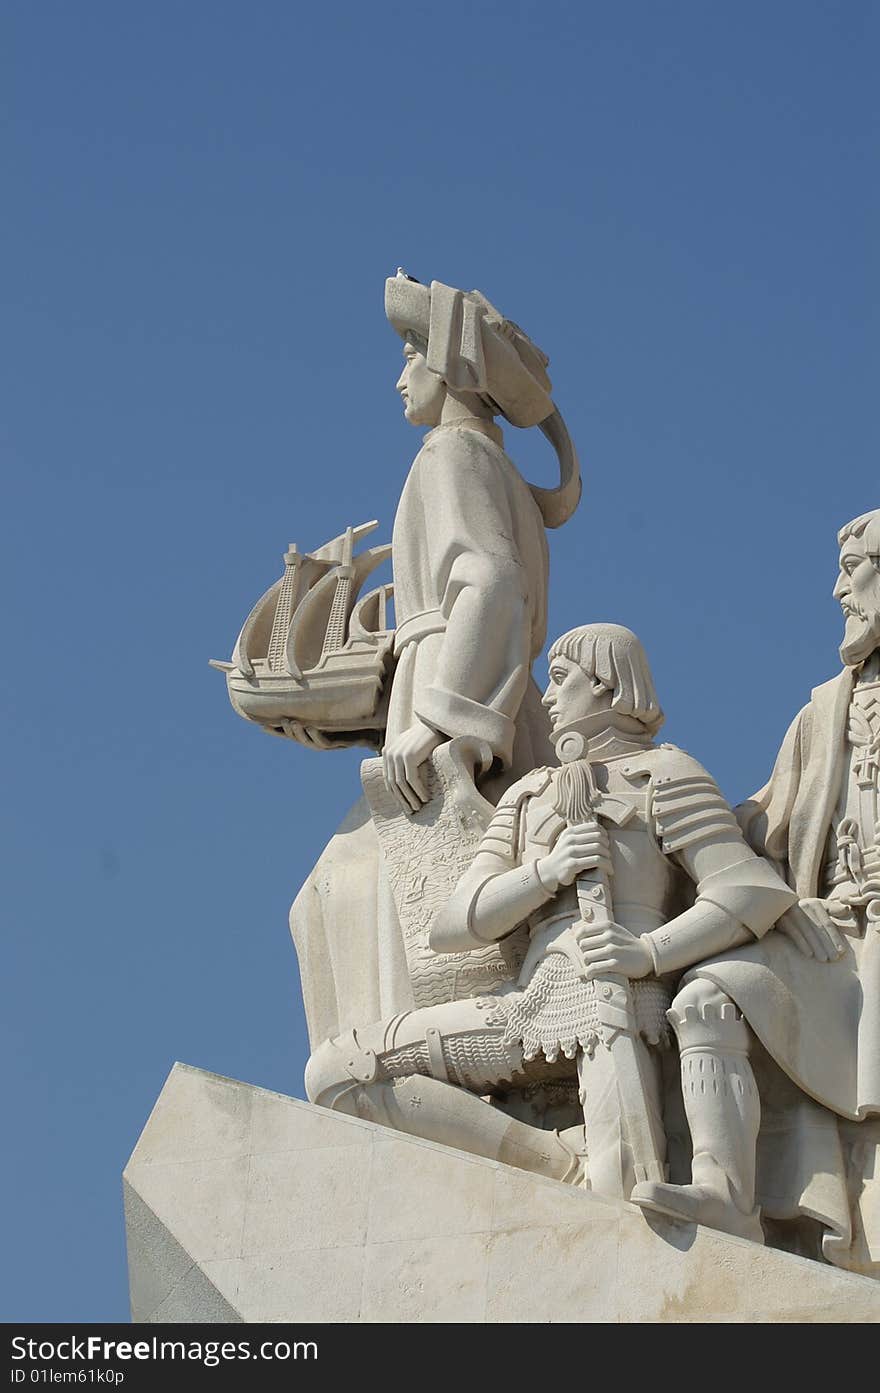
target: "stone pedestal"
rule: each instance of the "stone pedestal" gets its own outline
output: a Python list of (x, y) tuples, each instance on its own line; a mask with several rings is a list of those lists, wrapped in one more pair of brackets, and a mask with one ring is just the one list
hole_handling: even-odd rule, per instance
[(705, 1229), (647, 1218), (633, 1207), (184, 1065), (174, 1066), (124, 1174), (132, 1313), (134, 1321), (313, 1322), (872, 1322), (880, 1320), (880, 1283)]

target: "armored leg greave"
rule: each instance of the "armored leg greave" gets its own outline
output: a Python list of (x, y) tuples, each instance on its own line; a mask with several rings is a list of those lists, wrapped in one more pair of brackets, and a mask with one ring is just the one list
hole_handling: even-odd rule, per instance
[(306, 1089), (312, 1102), (402, 1131), (562, 1180), (582, 1181), (584, 1169), (583, 1144), (564, 1142), (558, 1134), (518, 1121), (475, 1095), (517, 1074), (523, 1061), (520, 1047), (503, 1042), (503, 1021), (493, 1022), (490, 1000), (470, 999), (408, 1013), (325, 1042), (311, 1056), (306, 1071)]
[(695, 978), (680, 991), (669, 1013), (680, 1046), (683, 1101), (693, 1143), (692, 1184), (681, 1186), (645, 1182), (635, 1187), (630, 1199), (644, 1207), (763, 1243), (759, 1212), (755, 1206), (755, 1153), (761, 1110), (753, 1074), (748, 1059), (749, 1031), (734, 1003), (712, 984)]
[(306, 1072), (306, 1086), (310, 1100), (334, 1108), (336, 1096), (356, 1083), (370, 1083), (420, 1074), (483, 1093), (503, 1081), (509, 1081), (522, 1067), (522, 1048), (516, 1043), (503, 1042), (504, 1016), (490, 998), (472, 998), (404, 1013), (389, 1020), (358, 1029), (321, 1045), (310, 1058)]

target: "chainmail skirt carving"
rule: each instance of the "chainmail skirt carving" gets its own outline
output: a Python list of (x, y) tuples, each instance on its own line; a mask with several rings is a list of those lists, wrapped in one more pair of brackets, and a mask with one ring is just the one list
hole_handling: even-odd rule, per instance
[[(550, 1063), (560, 1054), (573, 1059), (580, 1048), (591, 1055), (600, 1037), (596, 984), (580, 977), (567, 957), (560, 953), (549, 953), (540, 961), (525, 988), (498, 994), (507, 1016), (503, 1038), (506, 1044), (521, 1043), (524, 1061), (532, 1060), (541, 1052)], [(668, 1046), (670, 1037), (666, 1014), (671, 1002), (671, 990), (664, 982), (654, 977), (630, 982), (639, 1032), (648, 1044), (661, 1047)]]

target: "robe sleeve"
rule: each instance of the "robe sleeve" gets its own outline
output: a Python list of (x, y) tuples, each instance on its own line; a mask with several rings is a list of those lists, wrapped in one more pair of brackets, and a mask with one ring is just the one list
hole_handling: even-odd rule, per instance
[(445, 626), (432, 682), (418, 696), (414, 714), (447, 737), (467, 735), (484, 739), (503, 765), (511, 762), (516, 718), (529, 679), (535, 586), (528, 558), (520, 555), (515, 537), (528, 529), (516, 526), (513, 508), (536, 506), (515, 487), (516, 469), (497, 445), (472, 430), (448, 430), (428, 441), (420, 458), (420, 481), (428, 569)]
[(809, 707), (805, 707), (798, 715), (789, 727), (781, 746), (769, 782), (751, 798), (736, 808), (735, 814), (746, 841), (757, 854), (766, 856), (778, 866), (784, 866), (788, 860), (788, 833), (791, 816), (798, 790), (804, 757), (803, 746), (805, 728), (809, 718)]

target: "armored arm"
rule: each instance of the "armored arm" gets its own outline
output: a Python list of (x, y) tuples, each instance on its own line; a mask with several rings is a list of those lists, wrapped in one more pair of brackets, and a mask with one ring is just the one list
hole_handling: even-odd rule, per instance
[(657, 975), (677, 971), (763, 936), (797, 897), (767, 861), (757, 856), (746, 844), (731, 810), (709, 774), (690, 756), (672, 749), (663, 767), (652, 780), (649, 795), (649, 815), (663, 853), (674, 857), (697, 885), (696, 904), (666, 924), (644, 935)]
[(447, 903), (436, 916), (430, 930), (430, 947), (437, 952), (462, 952), (485, 946), (511, 932), (552, 896), (555, 890), (542, 882), (535, 863), (521, 864), (518, 843), (522, 810), (529, 796), (550, 781), (546, 771), (537, 771), (509, 789), (501, 800), (482, 839), (476, 856)]

